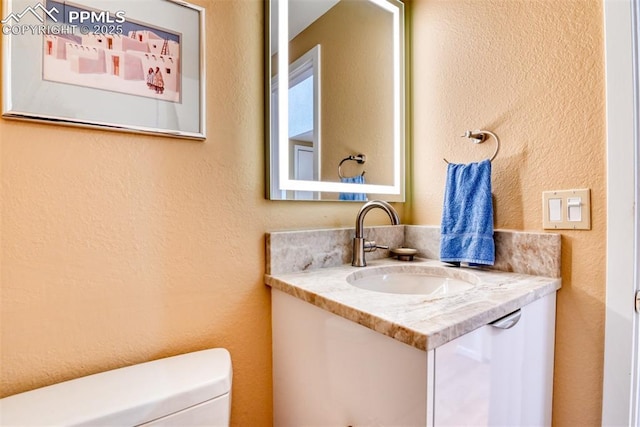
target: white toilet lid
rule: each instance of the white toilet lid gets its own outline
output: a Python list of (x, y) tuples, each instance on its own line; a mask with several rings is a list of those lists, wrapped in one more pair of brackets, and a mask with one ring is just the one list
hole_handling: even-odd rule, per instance
[(0, 399), (0, 426), (59, 425), (73, 426), (80, 425), (136, 425), (154, 420), (231, 392), (232, 370), (230, 355), (226, 349), (218, 348), (189, 353), (91, 375)]

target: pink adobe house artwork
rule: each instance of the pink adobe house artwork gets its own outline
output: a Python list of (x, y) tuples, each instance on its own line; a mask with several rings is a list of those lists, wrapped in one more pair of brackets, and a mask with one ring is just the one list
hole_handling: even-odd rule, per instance
[[(92, 33), (80, 36), (46, 35), (44, 41), (44, 73), (45, 79), (128, 93), (133, 93), (156, 98), (158, 93), (165, 94), (159, 98), (180, 102), (180, 96), (180, 45), (176, 41), (163, 39), (152, 31), (148, 30), (130, 31), (127, 36), (112, 34), (105, 35)], [(147, 88), (147, 77), (150, 69), (161, 73), (162, 90), (154, 92), (138, 88)], [(81, 75), (94, 75), (88, 84), (78, 83)], [(124, 84), (114, 86), (114, 78), (120, 80)], [(135, 86), (126, 83), (139, 83)]]

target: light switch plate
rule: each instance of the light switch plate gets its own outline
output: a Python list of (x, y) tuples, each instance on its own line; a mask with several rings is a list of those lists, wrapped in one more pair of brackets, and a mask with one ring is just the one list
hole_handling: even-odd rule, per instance
[(562, 229), (591, 230), (590, 211), (591, 211), (590, 202), (590, 189), (575, 189), (573, 190), (566, 190), (544, 191), (542, 199), (543, 203), (543, 229)]

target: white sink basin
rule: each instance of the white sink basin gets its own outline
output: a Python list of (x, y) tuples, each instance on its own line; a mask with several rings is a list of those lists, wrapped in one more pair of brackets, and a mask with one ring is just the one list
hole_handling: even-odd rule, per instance
[(454, 268), (415, 265), (409, 266), (398, 265), (381, 267), (366, 268), (361, 271), (354, 272), (347, 277), (347, 282), (353, 286), (366, 290), (385, 293), (427, 295), (433, 297), (442, 297), (460, 293), (469, 290), (479, 283), (479, 279), (473, 274), (466, 271)]

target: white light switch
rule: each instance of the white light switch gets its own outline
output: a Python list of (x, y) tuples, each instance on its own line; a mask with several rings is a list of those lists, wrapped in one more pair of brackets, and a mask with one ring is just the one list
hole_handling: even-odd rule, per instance
[(558, 222), (562, 221), (562, 199), (558, 198), (553, 198), (548, 200), (549, 217), (550, 222)]
[(567, 220), (571, 222), (578, 222), (582, 221), (582, 206), (580, 197), (571, 197), (567, 199), (567, 206), (568, 210), (567, 215)]
[(543, 191), (543, 229), (579, 229), (588, 230), (591, 228), (590, 219), (590, 189), (578, 189), (574, 190)]

